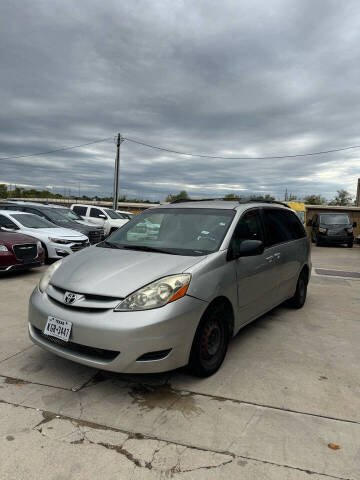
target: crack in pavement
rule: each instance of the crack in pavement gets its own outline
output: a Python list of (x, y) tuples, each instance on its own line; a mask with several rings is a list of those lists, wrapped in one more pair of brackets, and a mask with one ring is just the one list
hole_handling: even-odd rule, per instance
[(22, 350), (21, 349), (18, 353), (17, 351), (16, 353), (11, 355), (0, 361), (0, 364), (20, 354), (33, 347), (34, 345), (32, 344), (30, 345)]
[[(309, 474), (314, 474), (338, 480), (354, 480), (350, 478), (336, 476), (286, 464), (277, 463), (250, 456), (237, 455), (229, 451), (208, 449), (199, 447), (181, 442), (170, 441), (151, 435), (147, 435), (136, 432), (128, 431), (116, 428), (55, 413), (30, 407), (25, 407), (19, 404), (0, 400), (0, 403), (31, 410), (41, 411), (44, 417), (42, 421), (35, 425), (32, 429), (37, 431), (44, 436), (40, 427), (54, 419), (59, 419), (68, 421), (74, 426), (79, 428), (82, 426), (98, 430), (118, 432), (128, 436), (121, 445), (115, 445), (104, 442), (94, 442), (85, 437), (87, 432), (80, 430), (83, 437), (79, 440), (69, 443), (83, 445), (86, 438), (89, 443), (96, 444), (108, 449), (117, 451), (117, 453), (124, 455), (138, 467), (141, 468), (145, 467), (141, 463), (141, 459), (136, 458), (133, 454), (122, 447), (129, 439), (154, 440), (166, 444), (154, 452), (151, 462), (146, 462), (145, 468), (151, 469), (156, 455), (161, 449), (169, 445), (174, 445), (185, 448), (181, 455), (188, 449), (215, 454), (224, 455), (232, 458), (221, 464), (198, 467), (194, 469), (179, 471), (173, 469), (178, 467), (178, 462), (167, 472), (172, 473), (184, 473), (201, 469), (205, 469), (218, 468), (235, 460), (239, 459), (252, 461), (303, 472)], [(58, 438), (57, 441), (63, 441)]]

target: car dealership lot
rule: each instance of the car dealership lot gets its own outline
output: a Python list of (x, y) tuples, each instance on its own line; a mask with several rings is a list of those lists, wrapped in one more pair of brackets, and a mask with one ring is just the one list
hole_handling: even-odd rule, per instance
[[(360, 479), (360, 317), (360, 279), (341, 276), (345, 272), (360, 272), (360, 249), (313, 247), (313, 273), (306, 307), (296, 311), (281, 306), (246, 327), (232, 341), (224, 366), (213, 376), (204, 380), (192, 377), (184, 371), (148, 376), (124, 375), (100, 372), (56, 357), (31, 344), (27, 336), (26, 321), (28, 299), (44, 268), (0, 278), (0, 460), (1, 478), (12, 479), (26, 478), (69, 479), (96, 478), (162, 478), (308, 479), (317, 480), (329, 478)], [(318, 274), (317, 269), (334, 271), (330, 275)], [(339, 445), (339, 449), (330, 449), (328, 443)]]

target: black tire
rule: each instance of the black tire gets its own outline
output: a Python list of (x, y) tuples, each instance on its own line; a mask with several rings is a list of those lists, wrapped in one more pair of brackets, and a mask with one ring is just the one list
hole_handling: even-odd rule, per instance
[(322, 244), (319, 239), (320, 238), (316, 237), (316, 246), (322, 246)]
[(295, 293), (293, 297), (289, 300), (289, 304), (292, 308), (299, 309), (303, 307), (305, 303), (307, 294), (308, 276), (307, 278), (306, 272), (302, 271), (298, 279), (298, 280)]
[(226, 317), (226, 309), (223, 305), (219, 304), (207, 311), (203, 316), (196, 331), (191, 350), (189, 363), (188, 367), (191, 373), (199, 377), (207, 377), (213, 375), (221, 366), (226, 355), (229, 341), (229, 326)]
[(346, 245), (350, 248), (353, 248), (353, 242), (351, 242)]

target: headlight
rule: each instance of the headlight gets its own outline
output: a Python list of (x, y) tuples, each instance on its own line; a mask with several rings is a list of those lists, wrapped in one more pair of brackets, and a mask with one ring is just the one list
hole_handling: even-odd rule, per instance
[(349, 233), (353, 233), (353, 227), (349, 227), (351, 228), (347, 228), (346, 231)]
[(3, 253), (8, 252), (8, 248), (4, 245), (0, 245), (0, 253)]
[(41, 278), (39, 284), (39, 288), (40, 292), (44, 292), (48, 286), (50, 281), (52, 277), (55, 272), (59, 267), (61, 265), (62, 259), (61, 259), (51, 265), (46, 271)]
[(120, 302), (118, 306), (113, 310), (118, 311), (136, 311), (147, 310), (161, 307), (182, 297), (186, 294), (191, 278), (191, 274), (179, 274), (162, 278), (138, 290), (130, 295)]
[(319, 227), (319, 232), (322, 233), (326, 233), (327, 231), (327, 229), (322, 227)]
[(60, 239), (59, 239), (55, 237), (48, 237), (49, 240), (54, 243), (63, 244), (69, 244), (74, 242), (72, 240)]

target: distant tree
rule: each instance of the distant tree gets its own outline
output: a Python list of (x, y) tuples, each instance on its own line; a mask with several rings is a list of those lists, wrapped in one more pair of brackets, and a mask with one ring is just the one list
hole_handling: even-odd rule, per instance
[(7, 185), (3, 184), (0, 184), (0, 198), (7, 198), (8, 196), (8, 192)]
[(326, 199), (320, 195), (316, 195), (312, 194), (314, 195), (309, 195), (305, 197), (304, 198), (304, 202), (305, 204), (314, 205), (321, 205), (326, 204)]
[(298, 199), (299, 198), (295, 195), (290, 193), (288, 199), (288, 201), (297, 201)]
[(188, 194), (184, 189), (177, 194), (175, 195), (171, 194), (167, 195), (165, 201), (168, 202), (172, 202), (176, 200), (184, 200), (189, 199), (189, 195)]
[(238, 195), (233, 193), (229, 193), (224, 196), (224, 200), (230, 201), (233, 200), (238, 200), (240, 199), (240, 195), (239, 197)]
[(342, 189), (337, 191), (337, 196), (328, 204), (333, 205), (346, 206), (352, 203), (352, 195), (347, 191)]
[(257, 195), (255, 194), (250, 196), (250, 200), (255, 201), (274, 201), (275, 199), (275, 197), (274, 197), (269, 194), (261, 195)]

